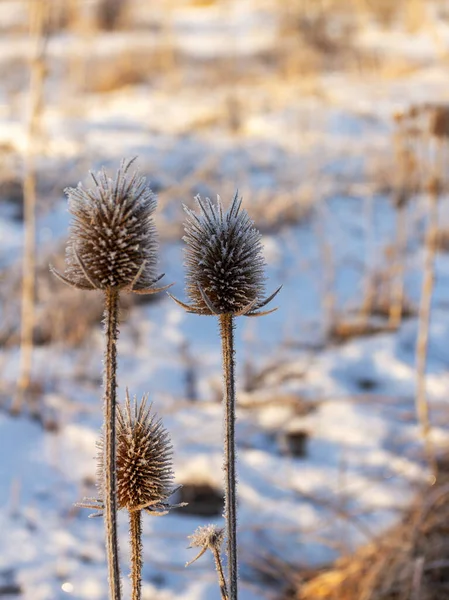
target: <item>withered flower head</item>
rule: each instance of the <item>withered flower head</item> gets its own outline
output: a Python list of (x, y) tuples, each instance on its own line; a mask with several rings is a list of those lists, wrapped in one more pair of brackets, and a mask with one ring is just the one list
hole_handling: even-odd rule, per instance
[(220, 528), (213, 524), (198, 527), (196, 531), (192, 535), (188, 536), (190, 543), (189, 548), (199, 547), (214, 548), (220, 549), (224, 540), (224, 529)]
[(209, 198), (202, 200), (199, 196), (195, 197), (200, 210), (198, 214), (184, 206), (187, 215), (184, 240), (186, 242), (185, 263), (187, 271), (186, 278), (186, 293), (190, 300), (190, 305), (176, 301), (190, 312), (205, 315), (218, 315), (223, 314), (255, 316), (266, 313), (254, 312), (267, 304), (277, 293), (264, 300), (264, 271), (265, 263), (262, 252), (261, 236), (245, 210), (241, 210), (241, 199), (236, 194), (229, 209), (225, 213), (220, 197), (214, 205)]
[[(182, 486), (173, 487), (172, 448), (168, 432), (164, 428), (160, 419), (151, 413), (151, 405), (147, 408), (147, 395), (138, 404), (135, 397), (132, 404), (127, 390), (125, 407), (117, 406), (116, 455), (117, 481), (117, 508), (131, 511), (144, 510), (153, 515), (160, 516), (166, 514), (170, 509), (185, 505), (185, 503), (170, 505), (167, 499)], [(104, 439), (98, 441), (98, 456), (97, 483), (100, 499), (86, 499), (77, 506), (99, 510), (94, 516), (101, 516), (104, 506)]]
[(146, 406), (147, 396), (138, 405), (135, 397), (132, 405), (127, 391), (125, 408), (118, 407), (117, 420), (117, 495), (119, 508), (125, 508), (131, 511), (142, 509), (158, 512), (164, 512), (168, 508), (167, 499), (176, 491), (173, 487), (172, 448), (168, 432), (164, 428), (160, 419), (151, 413), (151, 407)]
[(156, 198), (146, 184), (145, 178), (140, 176), (137, 170), (130, 175), (129, 170), (135, 159), (123, 159), (114, 179), (109, 178), (103, 168), (97, 175), (91, 174), (94, 184), (93, 188), (84, 188), (81, 183), (75, 188), (68, 188), (64, 191), (68, 196), (69, 210), (73, 217), (66, 253), (66, 271), (63, 276), (50, 267), (54, 273), (67, 284), (82, 289), (125, 289), (139, 293), (150, 293), (157, 290), (149, 290), (154, 283), (161, 278), (156, 276), (157, 248), (156, 232), (152, 216), (156, 206)]
[(224, 528), (219, 528), (215, 525), (209, 524), (210, 525), (198, 527), (194, 534), (188, 536), (190, 540), (189, 548), (199, 547), (201, 549), (197, 556), (185, 564), (186, 568), (195, 562), (209, 549), (214, 557), (216, 569), (218, 576), (221, 595), (222, 600), (229, 600), (226, 581), (223, 570), (221, 556), (221, 549), (224, 539)]
[(190, 540), (189, 548), (193, 548), (197, 547), (201, 549), (198, 555), (192, 560), (185, 565), (189, 566), (198, 560), (206, 551), (208, 548), (214, 554), (218, 553), (219, 555), (224, 539), (224, 529), (212, 524), (198, 527), (194, 533), (187, 538)]

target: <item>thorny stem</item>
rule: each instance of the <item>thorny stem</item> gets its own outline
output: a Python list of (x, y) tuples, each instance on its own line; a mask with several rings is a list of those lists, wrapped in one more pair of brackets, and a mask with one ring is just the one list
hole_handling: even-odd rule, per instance
[(222, 600), (229, 600), (226, 582), (222, 565), (219, 549), (215, 547), (211, 549), (215, 560), (216, 570), (218, 574), (221, 597)]
[(105, 294), (105, 325), (106, 347), (104, 374), (104, 458), (105, 471), (104, 478), (105, 496), (104, 500), (105, 506), (104, 515), (106, 539), (106, 547), (108, 563), (108, 575), (111, 600), (120, 600), (121, 596), (119, 559), (118, 552), (116, 485), (116, 395), (117, 355), (116, 344), (118, 336), (118, 290), (106, 289)]
[(236, 467), (235, 444), (235, 378), (234, 323), (232, 314), (221, 314), (220, 319), (220, 332), (222, 343), (223, 364), (225, 395), (225, 456), (224, 460), (225, 480), (225, 513), (227, 537), (228, 571), (228, 581), (230, 593), (230, 600), (237, 600), (238, 593), (237, 550), (237, 517), (236, 494)]
[(130, 536), (131, 554), (131, 571), (130, 575), (132, 586), (132, 600), (141, 600), (141, 583), (142, 561), (142, 531), (141, 510), (129, 511)]

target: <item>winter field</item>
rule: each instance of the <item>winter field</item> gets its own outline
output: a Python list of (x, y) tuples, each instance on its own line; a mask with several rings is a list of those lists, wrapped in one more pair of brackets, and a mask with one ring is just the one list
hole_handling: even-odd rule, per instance
[[(103, 522), (73, 504), (95, 494), (96, 446), (101, 426), (102, 295), (67, 288), (50, 274), (49, 262), (62, 270), (70, 217), (63, 189), (88, 180), (88, 170), (115, 172), (122, 157), (134, 157), (159, 199), (155, 218), (160, 244), (160, 269), (173, 294), (184, 301), (183, 203), (192, 208), (197, 194), (230, 202), (236, 190), (263, 235), (268, 294), (282, 284), (275, 313), (259, 319), (239, 317), (236, 335), (238, 404), (237, 425), (240, 579), (241, 600), (303, 598), (302, 585), (316, 570), (379, 540), (436, 481), (425, 449), (427, 443), (442, 465), (448, 448), (449, 224), (447, 168), (449, 131), (449, 11), (445, 1), (277, 0), (51, 1), (0, 0), (0, 598), (32, 600), (107, 600)], [(161, 518), (144, 515), (144, 600), (218, 600), (220, 595), (210, 555), (185, 568), (194, 555), (187, 538), (200, 524), (222, 524), (223, 492), (221, 351), (216, 319), (187, 314), (164, 293), (154, 296), (122, 295), (118, 378), (119, 396), (147, 394), (173, 440), (175, 481), (183, 486), (174, 501), (190, 503)], [(35, 292), (31, 378), (23, 394), (16, 391), (21, 372), (22, 261), (30, 219), (25, 202), (35, 186)], [(423, 418), (417, 416), (417, 341), (428, 323), (424, 403), (430, 407), (430, 433), (423, 438)], [(128, 598), (126, 517), (120, 513), (120, 545), (123, 556), (124, 596)], [(436, 596), (381, 596), (423, 600), (449, 597), (447, 587)], [(431, 310), (427, 321), (422, 296), (431, 291)], [(422, 284), (434, 267), (434, 288)], [(40, 30), (40, 10), (50, 13)]]

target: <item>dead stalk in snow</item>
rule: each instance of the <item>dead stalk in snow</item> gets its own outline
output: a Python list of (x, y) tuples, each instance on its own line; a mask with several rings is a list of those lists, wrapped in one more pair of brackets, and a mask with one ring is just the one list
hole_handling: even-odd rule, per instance
[(104, 320), (105, 351), (103, 377), (104, 397), (104, 426), (103, 497), (110, 600), (121, 600), (121, 589), (117, 531), (116, 418), (117, 392), (117, 347), (119, 316), (119, 295), (122, 291), (140, 294), (152, 294), (167, 288), (153, 287), (161, 279), (156, 274), (158, 244), (152, 215), (156, 207), (156, 198), (137, 171), (130, 175), (129, 170), (135, 159), (122, 161), (114, 180), (110, 179), (104, 170), (97, 174), (91, 173), (94, 184), (93, 189), (86, 189), (80, 184), (75, 188), (65, 189), (69, 199), (69, 209), (73, 218), (66, 254), (66, 270), (63, 275), (51, 267), (52, 271), (63, 283), (82, 290), (98, 290), (103, 292), (105, 305)]
[(406, 114), (401, 114), (396, 116), (397, 127), (394, 138), (395, 152), (395, 162), (397, 170), (397, 180), (395, 184), (394, 203), (396, 210), (396, 227), (394, 245), (394, 256), (390, 272), (390, 293), (389, 324), (392, 329), (398, 328), (402, 320), (404, 297), (404, 284), (407, 242), (407, 213), (410, 200), (418, 190), (417, 182), (414, 177), (418, 170), (418, 166), (413, 144), (415, 127), (413, 118)]
[(418, 323), (418, 332), (416, 348), (416, 410), (425, 446), (427, 459), (436, 477), (437, 466), (434, 447), (431, 438), (431, 429), (429, 411), (429, 404), (426, 392), (426, 373), (432, 298), (434, 283), (435, 258), (438, 229), (438, 199), (443, 178), (444, 160), (449, 131), (449, 115), (446, 107), (444, 114), (440, 114), (441, 107), (437, 107), (431, 115), (429, 147), (431, 141), (435, 141), (435, 156), (433, 172), (430, 179), (428, 188), (427, 223), (425, 239), (425, 253), (421, 294)]
[(273, 312), (261, 310), (274, 298), (279, 291), (264, 299), (264, 271), (265, 263), (262, 253), (261, 236), (245, 210), (241, 210), (242, 201), (236, 193), (229, 209), (225, 211), (220, 197), (215, 204), (208, 198), (204, 200), (197, 196), (199, 214), (185, 207), (188, 216), (185, 224), (186, 260), (186, 291), (191, 303), (186, 304), (172, 297), (182, 308), (192, 313), (217, 316), (219, 320), (222, 349), (225, 423), (224, 442), (225, 505), (228, 563), (228, 587), (230, 600), (238, 600), (237, 486), (235, 428), (236, 413), (234, 329), (236, 316), (257, 317)]
[(29, 2), (30, 26), (30, 33), (33, 39), (34, 48), (30, 66), (30, 78), (27, 135), (27, 141), (24, 159), (24, 184), (23, 188), (24, 202), (24, 243), (21, 312), (21, 332), (19, 373), (16, 393), (11, 408), (11, 412), (17, 415), (21, 410), (25, 395), (30, 386), (32, 369), (33, 337), (35, 318), (35, 269), (36, 233), (36, 157), (39, 153), (41, 130), (41, 119), (46, 69), (45, 55), (47, 40), (47, 26), (49, 6), (47, 0), (35, 0)]
[(316, 224), (316, 231), (319, 243), (323, 270), (321, 295), (322, 301), (323, 317), (324, 329), (323, 333), (325, 340), (332, 330), (336, 317), (335, 278), (335, 267), (332, 246), (329, 241), (326, 229), (328, 212), (326, 198), (320, 198), (317, 203)]

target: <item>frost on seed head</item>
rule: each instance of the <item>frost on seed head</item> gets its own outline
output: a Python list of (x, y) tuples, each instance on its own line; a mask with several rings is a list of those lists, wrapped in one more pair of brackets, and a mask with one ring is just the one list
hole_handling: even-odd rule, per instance
[(213, 524), (198, 527), (196, 531), (192, 535), (188, 536), (190, 543), (189, 547), (193, 548), (198, 547), (202, 548), (204, 547), (212, 549), (215, 548), (220, 550), (224, 540), (224, 529), (220, 528)]
[(155, 228), (152, 216), (156, 207), (156, 198), (137, 171), (128, 172), (135, 159), (123, 159), (114, 179), (109, 178), (104, 169), (95, 175), (91, 173), (94, 184), (93, 188), (85, 188), (81, 183), (75, 188), (68, 188), (64, 191), (68, 197), (69, 210), (73, 217), (66, 253), (66, 270), (63, 276), (52, 268), (53, 272), (67, 284), (83, 289), (127, 289), (141, 293), (148, 290), (158, 279), (156, 272), (158, 247)]
[(256, 311), (272, 299), (263, 300), (265, 288), (265, 263), (262, 252), (261, 236), (245, 210), (241, 210), (241, 199), (236, 194), (229, 209), (225, 211), (219, 196), (215, 204), (208, 198), (202, 200), (198, 195), (196, 198), (199, 209), (197, 213), (185, 207), (187, 215), (184, 240), (186, 244), (185, 256), (186, 274), (186, 292), (191, 305), (180, 304), (189, 311), (206, 315), (226, 314), (256, 316)]
[[(135, 397), (132, 403), (127, 390), (125, 406), (117, 406), (116, 453), (117, 501), (118, 509), (125, 509), (129, 511), (144, 510), (152, 515), (159, 516), (166, 514), (170, 509), (185, 505), (185, 503), (171, 505), (168, 498), (182, 486), (173, 486), (174, 474), (172, 464), (172, 448), (169, 435), (162, 423), (151, 411), (151, 404), (148, 408), (146, 396), (138, 403)], [(98, 443), (97, 484), (99, 499), (85, 499), (77, 506), (98, 510), (93, 516), (101, 516), (104, 509), (104, 441), (102, 437)]]

